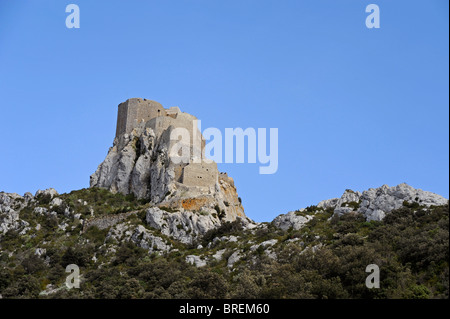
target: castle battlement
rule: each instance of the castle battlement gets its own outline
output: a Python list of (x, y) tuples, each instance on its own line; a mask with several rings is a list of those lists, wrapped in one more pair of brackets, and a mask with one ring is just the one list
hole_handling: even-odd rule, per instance
[(170, 126), (187, 128), (189, 132), (193, 136), (193, 130), (194, 120), (198, 120), (195, 116), (180, 111), (180, 108), (176, 106), (166, 109), (159, 103), (155, 101), (139, 98), (131, 98), (126, 101), (119, 104), (118, 111), (116, 133), (116, 138), (123, 134), (128, 134), (144, 122), (146, 127), (149, 127), (156, 131), (164, 131)]

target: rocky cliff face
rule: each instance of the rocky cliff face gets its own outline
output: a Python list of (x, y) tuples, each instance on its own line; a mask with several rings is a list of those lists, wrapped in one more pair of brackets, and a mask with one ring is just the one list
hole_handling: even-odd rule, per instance
[(157, 135), (152, 128), (141, 125), (128, 134), (123, 134), (115, 138), (113, 146), (109, 151), (104, 162), (100, 164), (97, 170), (91, 177), (89, 186), (109, 189), (113, 193), (133, 194), (138, 198), (148, 199), (152, 204), (180, 211), (200, 211), (211, 214), (219, 214), (222, 220), (231, 221), (238, 217), (245, 218), (244, 210), (238, 197), (233, 179), (223, 174), (218, 175), (215, 185), (211, 187), (194, 186), (181, 183), (175, 172), (181, 168), (174, 164), (169, 157), (170, 145), (170, 133), (173, 128), (172, 126)]

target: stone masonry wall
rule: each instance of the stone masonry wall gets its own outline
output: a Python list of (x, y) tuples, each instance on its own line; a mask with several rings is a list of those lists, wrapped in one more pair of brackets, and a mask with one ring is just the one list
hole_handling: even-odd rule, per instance
[(105, 216), (95, 218), (88, 220), (85, 221), (83, 225), (83, 232), (84, 232), (89, 228), (93, 226), (95, 226), (99, 228), (100, 229), (105, 229), (115, 225), (116, 224), (124, 220), (128, 217), (132, 215), (137, 213), (137, 211), (131, 211), (133, 212), (124, 213), (115, 215)]
[(153, 118), (166, 115), (164, 107), (159, 103), (155, 101), (137, 98), (132, 98), (118, 105), (118, 114), (116, 132), (116, 137), (120, 136), (120, 135), (125, 133), (129, 133), (142, 122), (146, 122)]
[(210, 187), (214, 187), (217, 181), (218, 173), (217, 167), (216, 163), (207, 164), (205, 163), (191, 163), (184, 167), (183, 172), (182, 183), (188, 186)]

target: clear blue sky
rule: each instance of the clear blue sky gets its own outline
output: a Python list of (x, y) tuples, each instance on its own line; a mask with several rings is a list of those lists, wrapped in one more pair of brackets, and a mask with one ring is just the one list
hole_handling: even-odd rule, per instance
[[(76, 0), (32, 1), (0, 0), (0, 190), (20, 193), (53, 187), (61, 193), (89, 186), (89, 177), (104, 159), (115, 135), (117, 104), (131, 97), (141, 97), (158, 101), (167, 107), (176, 105), (201, 119), (203, 127), (279, 128), (279, 169), (275, 175), (259, 175), (257, 164), (219, 164), (219, 170), (227, 172), (234, 178), (248, 216), (257, 221), (269, 221), (279, 214), (317, 203), (321, 200), (340, 196), (347, 187), (359, 191), (384, 184), (394, 186), (402, 182), (449, 197), (449, 82), (448, 1), (315, 0), (275, 1), (251, 0), (239, 1), (98, 1)], [(70, 3), (78, 4), (81, 12), (81, 29), (66, 29), (65, 6)], [(379, 4), (381, 12), (381, 29), (367, 29), (365, 7), (371, 3)]]

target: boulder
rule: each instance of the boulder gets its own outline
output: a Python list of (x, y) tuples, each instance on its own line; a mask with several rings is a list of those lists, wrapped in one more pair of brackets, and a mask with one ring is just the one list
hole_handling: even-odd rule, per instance
[(181, 212), (169, 212), (156, 207), (153, 207), (146, 210), (146, 220), (148, 225), (156, 229), (160, 230), (162, 234), (169, 236), (183, 243), (192, 243), (196, 237), (204, 235), (207, 231), (215, 228), (221, 225), (221, 222), (218, 217), (210, 214), (201, 214), (187, 211)]
[(186, 262), (195, 265), (197, 267), (202, 267), (207, 265), (206, 261), (201, 259), (199, 256), (193, 255), (189, 255), (187, 256), (186, 257)]
[(287, 230), (291, 228), (291, 226), (294, 230), (298, 230), (302, 228), (306, 223), (310, 221), (313, 217), (312, 215), (304, 215), (306, 216), (301, 215), (297, 212), (292, 211), (286, 214), (282, 214), (276, 217), (272, 222), (275, 226), (283, 230)]

